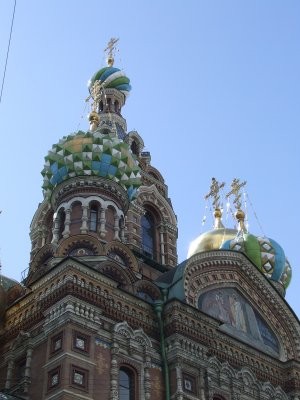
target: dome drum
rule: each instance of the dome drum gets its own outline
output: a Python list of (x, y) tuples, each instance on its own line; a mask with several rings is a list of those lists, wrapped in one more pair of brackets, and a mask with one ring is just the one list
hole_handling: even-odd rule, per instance
[(66, 202), (79, 195), (90, 196), (96, 195), (101, 197), (104, 199), (111, 199), (116, 203), (117, 207), (121, 209), (125, 212), (127, 212), (129, 205), (129, 201), (127, 193), (119, 184), (104, 178), (98, 177), (90, 176), (88, 177), (74, 177), (62, 183), (54, 189), (51, 199), (51, 203), (54, 210), (58, 208), (61, 203)]
[(125, 95), (116, 89), (104, 89), (99, 95), (97, 98), (98, 107), (99, 108), (95, 110), (99, 113), (115, 113), (120, 114), (121, 109), (123, 106), (125, 102)]

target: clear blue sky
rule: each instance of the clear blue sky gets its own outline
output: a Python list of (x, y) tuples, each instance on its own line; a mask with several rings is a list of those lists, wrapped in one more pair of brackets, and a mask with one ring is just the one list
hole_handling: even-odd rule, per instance
[[(1, 257), (4, 274), (20, 280), (21, 271), (28, 267), (30, 244), (28, 233), (31, 219), (42, 197), (40, 172), (47, 152), (61, 137), (80, 128), (87, 129), (86, 111), (82, 117), (87, 95), (87, 82), (93, 73), (104, 64), (103, 50), (111, 36), (121, 38), (115, 65), (123, 68), (131, 80), (133, 89), (123, 112), (130, 130), (137, 129), (152, 157), (152, 163), (164, 175), (178, 220), (179, 232), (178, 247), (179, 261), (185, 259), (189, 243), (200, 233), (204, 206), (203, 196), (207, 193), (212, 175), (229, 183), (235, 176), (248, 181), (247, 190), (265, 233), (282, 245), (293, 267), (293, 278), (286, 297), (296, 313), (300, 316), (300, 303), (297, 291), (300, 283), (299, 222), (298, 201), (299, 197), (300, 65), (300, 2), (271, 0), (227, 1), (123, 1), (105, 2), (99, 1), (18, 0), (6, 79), (0, 113), (0, 130), (2, 139), (1, 166)], [(0, 2), (0, 70), (2, 78), (14, 0)], [(253, 213), (249, 212), (250, 231), (255, 234), (262, 234)], [(207, 231), (212, 222), (208, 218)]]

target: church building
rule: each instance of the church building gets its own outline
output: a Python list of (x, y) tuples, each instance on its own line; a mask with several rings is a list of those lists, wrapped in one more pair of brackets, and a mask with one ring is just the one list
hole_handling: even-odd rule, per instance
[(236, 222), (236, 229), (223, 226), (220, 196), (225, 184), (213, 178), (207, 198), (212, 200), (215, 228), (202, 234), (191, 243), (187, 259), (178, 265), (177, 256), (177, 220), (164, 178), (151, 162), (150, 152), (144, 150), (144, 140), (137, 131), (129, 131), (121, 112), (131, 89), (129, 78), (114, 63), (115, 40), (111, 40), (107, 48), (107, 64), (93, 75), (89, 83), (90, 102), (89, 129), (58, 138), (46, 156), (43, 171), (43, 199), (33, 217), (30, 228), (31, 249), (28, 273), (20, 283), (5, 276), (0, 276), (0, 400), (289, 400), (300, 400), (300, 321), (284, 299), (291, 277), (291, 267), (281, 246), (271, 238), (252, 235), (248, 230), (241, 198), (245, 183), (233, 178), (227, 198), (232, 200)]

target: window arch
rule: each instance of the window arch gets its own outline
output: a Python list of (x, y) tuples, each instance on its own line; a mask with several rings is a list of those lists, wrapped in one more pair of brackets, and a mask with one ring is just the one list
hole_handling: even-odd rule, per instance
[(139, 297), (151, 303), (154, 303), (154, 301), (150, 294), (144, 291), (138, 291), (137, 293), (138, 297)]
[(155, 222), (153, 216), (150, 212), (147, 211), (142, 217), (141, 219), (142, 235), (142, 248), (144, 253), (148, 256), (152, 258), (156, 258), (155, 249), (156, 244), (155, 235)]
[(131, 149), (132, 153), (138, 156), (139, 152), (139, 147), (136, 141), (134, 140), (133, 140), (131, 145)]
[(135, 387), (135, 376), (133, 371), (132, 370), (125, 367), (121, 367), (119, 371), (119, 400), (134, 400), (136, 399), (135, 392), (136, 392)]
[(213, 398), (213, 400), (226, 400), (223, 396), (219, 395), (214, 395)]

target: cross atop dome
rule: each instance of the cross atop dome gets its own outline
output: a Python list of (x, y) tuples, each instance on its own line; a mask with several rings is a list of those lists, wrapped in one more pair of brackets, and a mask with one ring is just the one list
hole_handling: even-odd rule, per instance
[(247, 182), (246, 181), (242, 182), (240, 182), (240, 180), (236, 178), (234, 178), (231, 184), (231, 190), (230, 192), (226, 194), (226, 198), (230, 197), (232, 195), (236, 196), (233, 202), (235, 204), (235, 208), (238, 210), (242, 209), (241, 208), (241, 202), (240, 200), (241, 196), (240, 189), (245, 186)]
[(221, 189), (225, 186), (225, 182), (222, 182), (221, 184), (214, 178), (212, 178), (212, 180), (210, 188), (210, 192), (205, 196), (205, 200), (209, 199), (211, 196), (213, 199), (213, 205), (214, 209), (219, 209), (220, 207), (220, 197), (219, 193)]
[(238, 221), (239, 225), (239, 231), (242, 232), (247, 232), (247, 230), (244, 224), (245, 214), (243, 210), (241, 208), (241, 194), (240, 192), (241, 188), (245, 186), (247, 182), (246, 181), (242, 182), (240, 182), (240, 180), (236, 178), (234, 178), (231, 184), (231, 190), (230, 192), (226, 194), (226, 198), (229, 198), (232, 194), (235, 197), (233, 203), (234, 204), (237, 211), (236, 210), (235, 216)]
[(111, 38), (107, 46), (104, 50), (104, 52), (108, 52), (107, 57), (107, 63), (109, 67), (112, 67), (114, 63), (114, 59), (113, 54), (114, 53), (116, 48), (116, 44), (119, 40), (119, 38)]
[(212, 178), (210, 189), (210, 192), (204, 197), (207, 201), (210, 197), (214, 199), (213, 200), (214, 215), (215, 219), (214, 226), (215, 229), (222, 228), (224, 227), (221, 221), (222, 216), (222, 212), (220, 208), (220, 190), (225, 186), (225, 182), (220, 183), (214, 178)]

